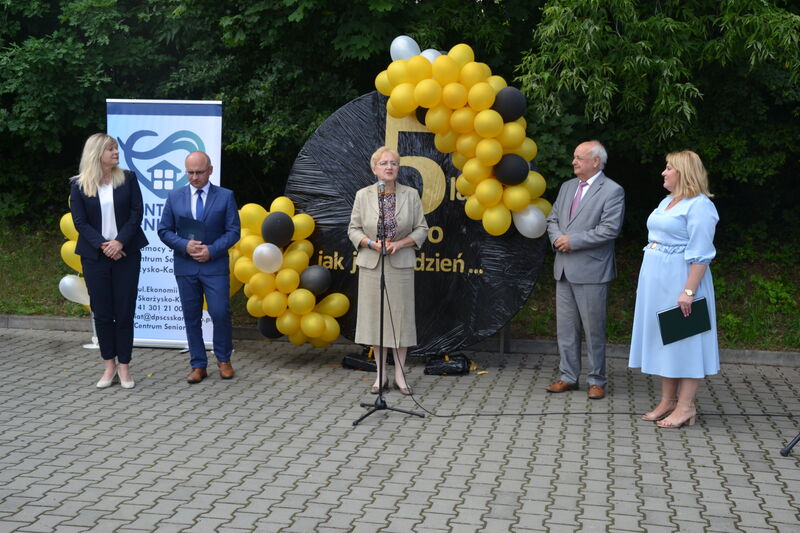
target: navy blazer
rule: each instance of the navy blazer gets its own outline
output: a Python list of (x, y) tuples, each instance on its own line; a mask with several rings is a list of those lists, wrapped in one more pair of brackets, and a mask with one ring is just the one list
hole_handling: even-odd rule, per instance
[(237, 206), (231, 190), (210, 184), (205, 202), (202, 220), (205, 226), (205, 239), (203, 243), (208, 247), (211, 258), (208, 262), (202, 263), (195, 260), (185, 251), (189, 241), (176, 233), (180, 217), (192, 218), (191, 197), (194, 188), (189, 185), (171, 191), (164, 206), (158, 229), (158, 235), (163, 242), (174, 251), (174, 275), (192, 275), (201, 273), (211, 275), (229, 275), (229, 266), (228, 249), (237, 243), (240, 237), (240, 224)]
[[(139, 250), (147, 245), (148, 241), (141, 227), (143, 215), (143, 202), (138, 180), (134, 172), (125, 170), (123, 184), (113, 189), (114, 212), (118, 233), (116, 239), (121, 242), (126, 253)], [(77, 255), (90, 259), (98, 259), (102, 253), (100, 244), (108, 240), (102, 236), (102, 216), (100, 207), (99, 196), (89, 197), (82, 192), (76, 180), (71, 183), (70, 206), (74, 224), (79, 234), (75, 251)]]

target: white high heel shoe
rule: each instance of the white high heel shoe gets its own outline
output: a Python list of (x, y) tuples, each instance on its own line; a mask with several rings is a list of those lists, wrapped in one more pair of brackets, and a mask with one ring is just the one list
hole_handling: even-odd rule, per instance
[(108, 388), (118, 381), (116, 370), (115, 371), (110, 380), (104, 380), (102, 379), (97, 382), (96, 387), (100, 389)]
[(132, 378), (130, 381), (126, 381), (120, 380), (120, 384), (122, 388), (126, 389), (130, 389), (134, 388), (135, 384), (135, 382)]

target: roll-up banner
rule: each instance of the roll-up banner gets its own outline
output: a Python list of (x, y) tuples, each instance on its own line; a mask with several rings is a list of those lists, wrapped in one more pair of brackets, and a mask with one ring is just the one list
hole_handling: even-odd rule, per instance
[[(120, 156), (120, 167), (134, 171), (138, 177), (144, 203), (143, 229), (150, 243), (142, 251), (142, 266), (134, 326), (134, 345), (144, 347), (187, 347), (181, 304), (174, 276), (172, 251), (163, 244), (156, 233), (168, 192), (188, 184), (184, 161), (189, 152), (204, 151), (210, 156), (214, 170), (210, 178), (212, 183), (219, 186), (221, 178), (221, 135), (222, 105), (220, 101), (127, 100), (118, 99), (107, 99), (107, 132), (118, 141)], [(211, 348), (212, 322), (205, 310), (203, 316), (203, 333), (207, 348)]]

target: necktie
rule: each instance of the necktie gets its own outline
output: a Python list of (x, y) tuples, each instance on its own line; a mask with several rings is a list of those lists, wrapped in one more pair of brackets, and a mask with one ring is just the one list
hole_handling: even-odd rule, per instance
[(588, 182), (582, 181), (579, 186), (578, 191), (573, 199), (571, 206), (570, 213), (570, 219), (572, 219), (580, 204), (583, 193), (584, 187), (588, 186)]
[(195, 220), (201, 220), (203, 216), (204, 209), (203, 198), (203, 189), (197, 191), (196, 213)]

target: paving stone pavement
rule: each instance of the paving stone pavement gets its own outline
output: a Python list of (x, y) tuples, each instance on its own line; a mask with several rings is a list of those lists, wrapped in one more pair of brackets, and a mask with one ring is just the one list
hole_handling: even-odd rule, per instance
[[(236, 340), (233, 362), (238, 375), (231, 381), (220, 381), (215, 369), (203, 384), (186, 385), (187, 357), (176, 350), (136, 348), (131, 369), (138, 385), (132, 390), (94, 388), (102, 369), (98, 353), (83, 348), (87, 333), (0, 328), (0, 531), (39, 532), (211, 532), (376, 532), (691, 531), (800, 531), (800, 445), (785, 459), (778, 452), (800, 429), (795, 415), (800, 413), (800, 367), (724, 364), (721, 374), (707, 379), (700, 389), (698, 425), (667, 431), (638, 419), (658, 398), (658, 381), (627, 368), (624, 359), (609, 359), (609, 397), (589, 402), (584, 391), (552, 395), (543, 390), (557, 374), (558, 358), (552, 355), (467, 352), (484, 373), (458, 377), (424, 376), (422, 360), (410, 361), (410, 381), (422, 406), (438, 414), (479, 413), (483, 416), (415, 417), (382, 410), (355, 427), (351, 423), (364, 413), (359, 402), (371, 402), (369, 374), (340, 368), (343, 355), (357, 351), (345, 342), (322, 350), (266, 340)], [(411, 399), (392, 391), (386, 398), (391, 406), (420, 411)]]

